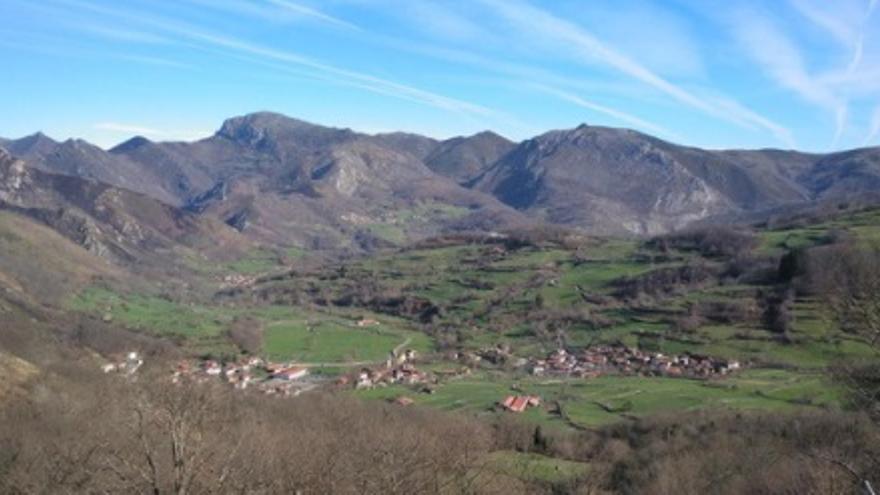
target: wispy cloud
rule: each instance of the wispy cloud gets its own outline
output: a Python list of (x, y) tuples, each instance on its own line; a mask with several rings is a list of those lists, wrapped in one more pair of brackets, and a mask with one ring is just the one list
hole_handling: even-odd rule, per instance
[(845, 69), (845, 73), (851, 75), (858, 69), (864, 57), (865, 41), (865, 29), (878, 0), (871, 0), (866, 9), (861, 1), (847, 9), (847, 4), (823, 2), (818, 3), (814, 0), (788, 0), (798, 12), (815, 25), (823, 29), (850, 51), (849, 61)]
[(166, 134), (162, 131), (141, 125), (112, 122), (101, 122), (94, 124), (93, 127), (98, 130), (114, 132), (114, 133), (135, 134), (146, 136), (154, 136), (158, 137)]
[[(488, 31), (484, 29), (480, 22), (463, 14), (463, 9), (457, 9), (449, 2), (432, 2), (417, 0), (402, 2), (395, 2), (388, 5), (386, 9), (419, 34), (425, 34), (442, 39), (447, 42), (478, 42), (482, 44), (499, 42), (495, 38), (489, 35)], [(418, 19), (418, 23), (413, 23), (412, 19)]]
[(682, 139), (671, 131), (659, 125), (640, 118), (631, 114), (586, 100), (579, 96), (571, 93), (554, 88), (537, 84), (532, 84), (533, 88), (592, 111), (600, 113), (639, 129), (649, 132), (666, 136), (677, 140)]
[(792, 132), (787, 128), (763, 116), (744, 106), (735, 100), (725, 97), (718, 97), (714, 99), (715, 105), (722, 111), (726, 112), (729, 118), (737, 120), (744, 126), (753, 128), (756, 126), (770, 131), (777, 140), (785, 144), (788, 148), (793, 149), (798, 146)]
[(169, 39), (152, 33), (130, 29), (121, 29), (98, 25), (89, 23), (87, 24), (79, 22), (71, 22), (67, 25), (74, 26), (80, 30), (103, 37), (110, 40), (126, 42), (152, 44), (167, 44), (171, 42)]
[[(92, 127), (96, 130), (115, 135), (129, 136), (138, 135), (155, 139), (189, 141), (203, 138), (211, 135), (212, 131), (197, 129), (167, 129), (161, 130), (146, 125), (108, 121), (96, 123)], [(108, 145), (118, 142), (118, 139), (106, 138), (99, 140)]]
[[(0, 46), (20, 51), (41, 54), (62, 59), (104, 60), (109, 59), (153, 66), (168, 67), (178, 69), (193, 69), (192, 65), (162, 57), (141, 55), (130, 53), (102, 50), (96, 49), (87, 45), (73, 44), (61, 37), (34, 36), (32, 32), (9, 37), (17, 41), (0, 40)], [(0, 31), (0, 35), (7, 33)]]
[(219, 10), (272, 22), (277, 23), (283, 23), (306, 20), (346, 29), (361, 30), (358, 26), (339, 18), (332, 16), (321, 11), (289, 0), (187, 0), (188, 2), (204, 8)]
[(499, 112), (484, 106), (461, 100), (368, 74), (331, 65), (291, 51), (278, 49), (230, 36), (213, 33), (192, 25), (140, 12), (124, 11), (77, 0), (58, 0), (62, 3), (79, 9), (83, 9), (157, 30), (166, 35), (173, 35), (194, 42), (230, 51), (237, 56), (248, 55), (257, 62), (272, 61), (307, 68), (321, 73), (342, 84), (358, 87), (375, 93), (415, 102), (453, 112), (473, 116), (498, 116)]
[[(828, 2), (823, 2), (824, 6), (811, 0), (789, 0), (790, 4), (803, 16), (817, 26), (823, 29), (830, 34), (840, 43), (846, 46), (853, 46), (857, 41), (859, 36), (857, 32), (853, 27), (851, 23), (843, 19), (839, 14), (839, 4)], [(831, 12), (827, 9), (831, 6)]]
[(733, 32), (751, 58), (757, 62), (767, 75), (781, 87), (791, 91), (804, 100), (830, 112), (834, 120), (833, 147), (838, 142), (846, 125), (847, 109), (847, 102), (835, 94), (818, 79), (811, 76), (806, 70), (802, 54), (796, 45), (783, 34), (767, 15), (754, 11), (741, 11), (735, 17), (733, 24)]
[(873, 143), (880, 135), (880, 104), (875, 109), (872, 116), (870, 126), (870, 130), (863, 143), (864, 146), (875, 144), (880, 144), (880, 143)]
[(359, 27), (347, 21), (331, 16), (320, 11), (288, 0), (268, 0), (268, 2), (287, 11), (306, 17), (314, 19), (333, 25), (350, 29), (360, 30)]
[(498, 14), (516, 26), (518, 30), (556, 43), (568, 51), (579, 55), (582, 60), (593, 63), (598, 62), (610, 67), (673, 98), (680, 103), (726, 121), (739, 125), (743, 125), (742, 119), (747, 119), (746, 125), (756, 125), (775, 132), (782, 126), (775, 124), (768, 127), (769, 120), (752, 112), (745, 112), (737, 118), (733, 118), (720, 108), (663, 78), (631, 58), (623, 54), (606, 44), (589, 32), (568, 21), (555, 16), (548, 12), (518, 0), (481, 0)]
[(359, 72), (336, 67), (289, 51), (279, 50), (238, 39), (197, 31), (185, 30), (178, 33), (191, 38), (217, 46), (267, 59), (301, 66), (316, 70), (343, 80), (347, 83), (355, 83), (360, 87), (382, 94), (419, 102), (443, 109), (452, 111), (485, 116), (492, 115), (495, 111), (483, 106), (448, 97), (407, 85)]
[(167, 67), (178, 69), (191, 69), (194, 67), (188, 64), (172, 60), (165, 58), (149, 56), (145, 56), (128, 53), (107, 53), (106, 55), (110, 57), (133, 62), (143, 64)]

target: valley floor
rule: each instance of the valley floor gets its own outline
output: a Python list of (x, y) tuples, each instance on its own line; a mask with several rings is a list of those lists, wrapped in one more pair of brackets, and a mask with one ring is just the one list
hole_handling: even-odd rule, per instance
[[(589, 239), (561, 242), (550, 238), (525, 242), (460, 240), (389, 252), (310, 270), (279, 271), (263, 263), (237, 287), (224, 289), (209, 299), (189, 300), (93, 287), (69, 299), (68, 307), (138, 331), (171, 338), (191, 355), (220, 362), (236, 360), (241, 352), (254, 353), (269, 360), (309, 367), (311, 375), (333, 378), (326, 383), (348, 382), (358, 398), (392, 400), (405, 396), (416, 404), (483, 415), (507, 414), (497, 405), (508, 395), (534, 395), (542, 398), (542, 406), (529, 409), (521, 416), (537, 423), (564, 428), (585, 428), (663, 413), (698, 410), (832, 410), (842, 407), (842, 396), (824, 369), (838, 362), (874, 357), (870, 345), (837, 330), (815, 297), (805, 295), (793, 300), (791, 320), (783, 335), (766, 326), (762, 297), (774, 290), (773, 283), (754, 279), (776, 271), (779, 256), (790, 250), (820, 243), (834, 229), (846, 229), (867, 242), (875, 237), (880, 213), (870, 211), (816, 225), (760, 232), (748, 265), (732, 275), (734, 256), (702, 254), (690, 248), (663, 249), (637, 241)], [(694, 355), (743, 364), (728, 376), (684, 377), (607, 374), (588, 378), (560, 375), (537, 376), (533, 364), (559, 348), (575, 353), (611, 343), (665, 356)], [(419, 371), (419, 380), (381, 379), (357, 388), (358, 374), (392, 368), (385, 362), (407, 350), (415, 351), (419, 357), (408, 364)], [(232, 327), (242, 327), (257, 343), (245, 350), (233, 337)], [(658, 272), (671, 279), (651, 282)], [(246, 260), (226, 268), (252, 266)]]

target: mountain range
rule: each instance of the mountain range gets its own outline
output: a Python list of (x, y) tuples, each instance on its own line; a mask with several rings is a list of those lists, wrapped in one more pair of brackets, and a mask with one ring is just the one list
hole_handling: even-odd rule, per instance
[(574, 129), (553, 131), (516, 143), (490, 131), (444, 140), (399, 132), (373, 135), (316, 125), (274, 113), (262, 112), (227, 119), (213, 136), (194, 142), (156, 142), (137, 136), (107, 151), (79, 139), (58, 142), (40, 133), (18, 139), (0, 139), (0, 207), (21, 212), (95, 252), (127, 260), (176, 248), (240, 250), (259, 244), (318, 249), (372, 249), (451, 231), (489, 231), (551, 224), (603, 235), (651, 235), (685, 227), (694, 222), (728, 222), (746, 215), (753, 219), (777, 210), (845, 199), (880, 190), (880, 147), (825, 154), (775, 150), (707, 150), (677, 145), (631, 130), (582, 125)]

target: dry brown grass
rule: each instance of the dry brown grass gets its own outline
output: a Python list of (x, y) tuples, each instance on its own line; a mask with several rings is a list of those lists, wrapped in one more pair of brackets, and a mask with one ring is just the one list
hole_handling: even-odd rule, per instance
[(33, 378), (39, 374), (39, 369), (31, 363), (17, 357), (4, 352), (0, 352), (0, 377), (4, 377), (0, 382), (0, 403), (12, 400), (24, 394), (23, 386)]

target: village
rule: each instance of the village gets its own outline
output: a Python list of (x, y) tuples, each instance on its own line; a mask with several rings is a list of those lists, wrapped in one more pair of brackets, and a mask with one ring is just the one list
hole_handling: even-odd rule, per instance
[(417, 384), (436, 383), (436, 378), (432, 375), (417, 369), (414, 363), (417, 355), (416, 351), (408, 349), (398, 353), (392, 352), (384, 363), (371, 367), (363, 367), (357, 372), (340, 375), (336, 380), (320, 374), (312, 374), (309, 367), (295, 362), (273, 362), (257, 357), (246, 357), (237, 361), (222, 363), (212, 359), (198, 360), (183, 360), (178, 363), (171, 376), (171, 383), (178, 384), (188, 381), (200, 383), (216, 380), (226, 383), (238, 390), (255, 390), (263, 394), (284, 397), (296, 396), (324, 385), (362, 389), (399, 384), (413, 385)]
[(171, 377), (171, 383), (178, 384), (188, 381), (204, 383), (210, 380), (219, 380), (228, 384), (238, 390), (255, 390), (264, 394), (282, 397), (297, 396), (318, 386), (322, 380), (311, 379), (309, 369), (294, 363), (276, 363), (257, 357), (248, 357), (238, 361), (223, 363), (213, 360), (190, 361), (184, 360), (179, 362)]
[[(277, 397), (293, 397), (324, 386), (346, 389), (361, 390), (398, 385), (410, 386), (417, 392), (431, 394), (445, 381), (470, 374), (485, 364), (492, 367), (509, 362), (517, 369), (536, 377), (544, 376), (589, 379), (608, 375), (631, 376), (677, 377), (695, 379), (720, 378), (741, 369), (742, 364), (734, 360), (724, 360), (696, 354), (669, 355), (632, 348), (622, 344), (593, 346), (577, 351), (569, 351), (563, 348), (553, 351), (543, 358), (524, 358), (514, 356), (508, 346), (500, 344), (477, 352), (455, 353), (444, 357), (465, 364), (455, 369), (427, 371), (418, 368), (419, 353), (412, 349), (391, 351), (384, 362), (358, 369), (332, 378), (321, 373), (312, 374), (308, 366), (294, 362), (275, 362), (254, 356), (246, 356), (234, 361), (225, 362), (209, 359), (179, 361), (171, 373), (171, 384), (219, 381), (239, 390), (250, 390)], [(132, 351), (102, 366), (102, 371), (131, 377), (144, 365), (144, 359), (138, 352)], [(528, 395), (511, 395), (499, 399), (497, 405), (500, 410), (519, 413), (543, 403), (541, 397)], [(415, 402), (410, 397), (400, 396), (391, 402), (405, 407)], [(358, 326), (370, 326), (373, 322), (364, 319)]]
[(735, 360), (723, 360), (697, 354), (687, 353), (680, 355), (665, 355), (661, 353), (653, 353), (630, 347), (622, 345), (600, 345), (587, 348), (577, 353), (571, 353), (561, 348), (551, 353), (544, 359), (533, 359), (528, 363), (530, 374), (538, 376), (546, 375), (565, 376), (574, 376), (584, 378), (594, 378), (608, 374), (697, 378), (706, 378), (724, 376), (741, 368), (741, 363)]

